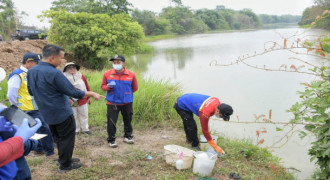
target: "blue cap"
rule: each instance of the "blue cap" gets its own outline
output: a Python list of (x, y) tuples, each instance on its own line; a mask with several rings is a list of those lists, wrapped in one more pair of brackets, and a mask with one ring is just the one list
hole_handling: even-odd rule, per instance
[(31, 53), (26, 53), (25, 55), (24, 53), (23, 60), (23, 64), (24, 64), (28, 61), (34, 61), (39, 62), (41, 59), (41, 54)]

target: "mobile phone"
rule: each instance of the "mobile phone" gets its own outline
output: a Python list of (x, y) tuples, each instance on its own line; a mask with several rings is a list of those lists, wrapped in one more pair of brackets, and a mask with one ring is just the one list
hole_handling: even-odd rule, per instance
[(25, 117), (26, 118), (28, 119), (28, 123), (30, 127), (32, 127), (37, 124), (36, 120), (29, 115), (27, 114), (16, 106), (15, 105), (11, 105), (11, 106), (3, 110), (0, 114), (0, 116), (3, 116), (8, 120), (19, 127), (22, 123), (22, 121)]

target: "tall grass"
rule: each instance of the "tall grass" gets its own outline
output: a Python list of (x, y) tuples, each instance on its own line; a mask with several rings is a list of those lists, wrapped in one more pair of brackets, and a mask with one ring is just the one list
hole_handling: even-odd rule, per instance
[[(133, 125), (140, 125), (146, 127), (157, 127), (165, 125), (170, 126), (181, 126), (181, 122), (179, 117), (175, 111), (173, 106), (177, 99), (181, 94), (181, 87), (177, 84), (172, 84), (166, 80), (159, 80), (157, 81), (150, 78), (145, 80), (140, 74), (137, 74), (138, 83), (139, 87), (138, 91), (134, 93), (133, 112)], [(91, 125), (100, 126), (105, 125), (107, 120), (106, 117), (107, 110), (106, 109), (106, 100), (102, 100), (97, 102), (95, 100), (89, 107), (89, 117)], [(101, 90), (101, 86), (103, 74), (106, 70), (98, 71), (93, 71), (85, 70), (81, 72), (86, 76), (86, 77), (92, 91), (99, 93), (105, 96), (106, 92)]]

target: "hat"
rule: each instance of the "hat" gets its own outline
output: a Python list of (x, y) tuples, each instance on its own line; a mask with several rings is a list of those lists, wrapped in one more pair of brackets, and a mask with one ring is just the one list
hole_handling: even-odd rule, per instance
[(228, 121), (230, 120), (230, 115), (234, 114), (233, 113), (233, 110), (231, 106), (227, 104), (223, 103), (221, 103), (218, 107), (219, 110), (222, 115), (223, 119), (223, 120)]
[(63, 72), (67, 72), (66, 71), (68, 67), (68, 66), (72, 65), (76, 67), (76, 68), (78, 72), (80, 68), (81, 67), (73, 62), (68, 62), (70, 63), (66, 63), (64, 68), (63, 71)]
[(25, 53), (23, 57), (23, 64), (24, 64), (28, 61), (34, 61), (39, 62), (41, 59), (41, 54), (31, 53)]
[(125, 58), (123, 56), (119, 55), (115, 55), (114, 57), (110, 59), (110, 61), (117, 60), (119, 60), (125, 62)]

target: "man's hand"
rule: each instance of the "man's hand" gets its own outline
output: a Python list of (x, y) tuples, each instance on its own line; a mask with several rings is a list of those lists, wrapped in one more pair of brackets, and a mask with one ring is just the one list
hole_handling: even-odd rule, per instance
[(96, 101), (98, 101), (102, 98), (104, 98), (106, 97), (97, 93), (93, 93), (95, 94), (93, 96)]
[(88, 105), (89, 104), (91, 104), (91, 99), (89, 97), (87, 100)]

